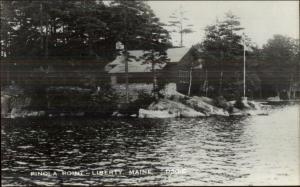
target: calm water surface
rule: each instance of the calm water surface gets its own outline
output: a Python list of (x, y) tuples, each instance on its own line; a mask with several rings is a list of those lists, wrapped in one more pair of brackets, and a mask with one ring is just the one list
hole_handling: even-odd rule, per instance
[[(231, 117), (215, 117), (196, 119), (174, 119), (162, 120), (128, 119), (89, 119), (81, 118), (73, 119), (67, 118), (45, 119), (29, 119), (1, 120), (1, 146), (2, 185), (91, 185), (145, 185), (149, 184), (166, 185), (236, 185), (299, 184), (299, 174), (300, 170), (299, 163), (299, 105), (276, 107), (270, 110), (269, 116)], [(110, 171), (116, 169), (123, 169), (122, 174), (114, 175), (92, 175), (91, 172)], [(40, 171), (57, 172), (58, 176), (30, 176), (31, 171)], [(72, 176), (61, 175), (63, 171), (83, 171), (86, 176)], [(151, 174), (134, 175), (128, 172), (134, 169), (149, 170)], [(180, 172), (170, 174), (169, 170)]]

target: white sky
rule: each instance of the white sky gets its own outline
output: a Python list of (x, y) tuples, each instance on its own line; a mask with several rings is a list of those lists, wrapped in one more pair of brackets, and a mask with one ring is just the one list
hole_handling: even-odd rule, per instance
[[(240, 17), (241, 26), (245, 28), (244, 32), (259, 46), (261, 46), (275, 34), (281, 34), (295, 38), (299, 38), (299, 1), (229, 1), (149, 1), (148, 3), (162, 22), (166, 23), (170, 20), (169, 16), (182, 5), (182, 9), (186, 11), (185, 17), (190, 19), (189, 23), (191, 23), (195, 26), (193, 28), (195, 32), (184, 36), (184, 45), (187, 46), (201, 42), (204, 36), (204, 28), (208, 25), (214, 24), (217, 18), (221, 19), (224, 15), (224, 14), (230, 10), (236, 16)], [(177, 33), (176, 37), (172, 37), (173, 44), (176, 45), (176, 39), (179, 43), (179, 36)]]

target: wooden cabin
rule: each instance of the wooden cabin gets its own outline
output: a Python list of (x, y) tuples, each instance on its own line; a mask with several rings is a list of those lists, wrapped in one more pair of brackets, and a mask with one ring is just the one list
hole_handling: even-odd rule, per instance
[[(190, 92), (195, 94), (195, 92), (199, 93), (199, 89), (203, 86), (205, 74), (203, 70), (203, 64), (200, 58), (200, 52), (196, 48), (192, 47), (190, 48), (183, 47), (179, 48), (171, 48), (166, 51), (169, 61), (165, 63), (160, 64), (155, 67), (157, 72), (158, 82), (159, 84), (163, 85), (167, 83), (176, 82), (178, 91), (185, 94), (189, 94), (189, 88), (191, 84)], [(142, 58), (144, 51), (140, 50), (132, 50), (134, 51), (129, 51), (129, 55), (133, 57), (129, 63), (128, 61), (129, 83), (152, 83), (152, 69), (150, 63), (146, 64)], [(111, 81), (112, 85), (125, 83), (125, 71), (124, 56), (117, 56), (112, 62), (108, 63), (105, 67), (105, 71), (109, 74)]]
[(199, 93), (199, 89), (203, 86), (205, 78), (205, 72), (203, 68), (204, 64), (203, 62), (204, 62), (201, 58), (199, 50), (193, 47), (190, 47), (186, 52), (176, 63), (171, 63), (170, 65), (166, 66), (164, 70), (164, 74), (168, 75), (172, 79), (167, 79), (169, 83), (170, 82), (176, 82), (177, 86), (177, 91), (178, 91), (184, 94), (192, 94)]
[[(193, 65), (193, 71), (192, 75), (196, 78), (202, 74), (202, 65), (200, 60), (198, 60), (199, 56), (198, 52), (194, 47), (190, 48), (182, 47), (180, 48), (171, 48), (166, 51), (169, 61), (161, 63), (156, 65), (155, 69), (156, 69), (159, 84), (165, 84), (171, 82), (177, 83), (179, 91), (185, 92), (189, 84), (190, 80), (190, 66)], [(133, 50), (129, 51), (129, 55), (133, 57), (128, 63), (129, 83), (152, 83), (152, 68), (150, 63), (145, 63), (142, 57), (145, 51), (142, 50)], [(111, 81), (112, 85), (125, 83), (125, 69), (124, 56), (120, 55), (115, 58), (116, 59), (109, 63), (105, 67), (105, 71), (109, 74)]]

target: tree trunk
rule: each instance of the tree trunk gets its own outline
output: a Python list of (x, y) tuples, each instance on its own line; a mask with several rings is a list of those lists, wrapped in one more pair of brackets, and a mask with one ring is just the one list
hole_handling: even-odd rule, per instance
[(7, 33), (6, 33), (5, 37), (6, 35), (5, 42), (5, 48), (4, 52), (3, 57), (9, 57), (9, 37)]
[(180, 29), (180, 47), (183, 47), (183, 34), (182, 29), (183, 31), (182, 24), (181, 22)]
[(44, 38), (43, 37), (43, 5), (41, 2), (40, 7), (40, 34), (41, 40), (40, 47), (42, 51), (43, 49), (43, 44), (44, 46), (43, 42)]
[(126, 93), (126, 103), (129, 103), (129, 79), (128, 64), (127, 54), (127, 50), (125, 47), (124, 61), (125, 59), (125, 77)]
[(202, 90), (205, 92), (205, 96), (207, 97), (208, 87), (207, 72), (207, 68), (205, 71), (205, 77)]
[(262, 95), (262, 85), (260, 84), (259, 92), (260, 96), (260, 98), (261, 100), (263, 96)]
[(292, 91), (293, 83), (293, 76), (291, 76), (290, 79), (289, 90), (288, 88), (287, 95), (289, 100), (291, 100)]
[(280, 97), (280, 92), (278, 86), (276, 86), (276, 93), (277, 97), (281, 98)]
[(191, 66), (189, 73), (189, 85), (188, 92), (188, 96), (190, 96), (192, 83), (192, 68)]
[(128, 29), (128, 10), (123, 9), (125, 12), (124, 18), (124, 22), (126, 26), (126, 28), (124, 36), (124, 45), (125, 59), (124, 57), (125, 61), (125, 72), (126, 78), (125, 76), (126, 82), (126, 103), (129, 103), (129, 81), (128, 64), (128, 56), (127, 45)]
[(220, 69), (220, 73), (219, 88), (219, 96), (223, 95), (222, 91), (223, 93), (223, 87), (222, 89), (223, 85), (223, 59), (224, 55), (222, 51), (221, 50), (220, 59), (220, 63), (219, 61)]
[(292, 92), (292, 95), (293, 99), (296, 99), (296, 89), (294, 88)]
[(152, 65), (153, 79), (153, 92), (155, 99), (158, 99), (158, 93), (157, 90), (158, 92), (157, 87), (157, 77), (155, 68), (155, 64), (152, 60)]
[(48, 43), (49, 37), (49, 33), (48, 35), (49, 30), (48, 15), (47, 13), (46, 15), (46, 27), (45, 42), (45, 57), (48, 58), (49, 50), (49, 41)]
[(223, 95), (222, 91), (223, 81), (223, 71), (221, 70), (220, 74), (219, 87), (219, 95)]
[(88, 31), (88, 51), (89, 49), (88, 53), (89, 51), (89, 56), (93, 56), (94, 55), (93, 46), (93, 34), (91, 30), (89, 33)]

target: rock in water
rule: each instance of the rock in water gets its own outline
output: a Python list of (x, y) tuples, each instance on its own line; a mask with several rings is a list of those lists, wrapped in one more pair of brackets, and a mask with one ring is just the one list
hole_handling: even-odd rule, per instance
[(207, 115), (214, 115), (229, 116), (229, 113), (223, 109), (217, 107), (209, 104), (205, 102), (203, 102), (201, 98), (196, 96), (195, 96), (190, 99), (186, 101), (186, 104), (191, 107), (198, 111), (205, 113)]
[(200, 112), (198, 112), (192, 109), (192, 110), (189, 111), (185, 110), (181, 112), (181, 117), (192, 118), (198, 117), (202, 117), (206, 116), (206, 115)]
[(8, 114), (10, 109), (9, 106), (10, 108), (9, 104), (10, 96), (6, 95), (2, 95), (2, 92), (1, 94), (1, 117), (7, 117)]
[(17, 108), (13, 108), (10, 115), (10, 118), (18, 118), (33, 117), (43, 116), (45, 115), (45, 111), (30, 111), (24, 110)]
[(214, 106), (216, 103), (213, 99), (205, 97), (196, 97), (198, 96), (189, 97), (185, 95), (177, 92), (176, 83), (170, 83), (165, 86), (166, 87), (159, 92), (165, 97), (157, 102), (151, 104), (148, 108), (148, 110), (140, 109), (139, 114), (139, 118), (154, 118), (177, 117), (198, 117), (214, 115), (225, 116), (229, 116), (228, 110), (234, 107), (233, 105), (225, 100), (221, 103), (223, 108), (221, 108)]
[(161, 110), (163, 111), (157, 110), (150, 110), (140, 109), (139, 112), (139, 118), (174, 118), (178, 116), (178, 114), (172, 113), (171, 113), (167, 110)]
[(150, 110), (168, 110), (170, 113), (178, 115), (175, 117), (200, 117), (207, 116), (201, 112), (199, 112), (188, 106), (184, 104), (180, 103), (176, 101), (172, 101), (168, 99), (161, 99), (163, 100), (159, 100), (157, 103), (153, 103), (147, 108)]
[(253, 109), (260, 110), (261, 110), (261, 105), (258, 103), (254, 101), (248, 101), (249, 107), (250, 105)]
[(274, 97), (271, 97), (267, 98), (267, 101), (280, 101), (280, 97), (278, 96)]

